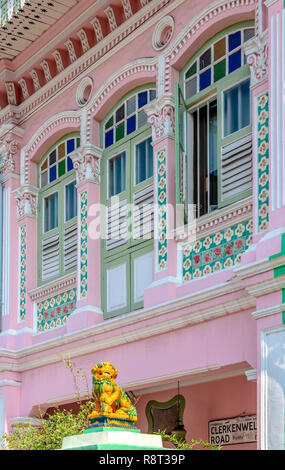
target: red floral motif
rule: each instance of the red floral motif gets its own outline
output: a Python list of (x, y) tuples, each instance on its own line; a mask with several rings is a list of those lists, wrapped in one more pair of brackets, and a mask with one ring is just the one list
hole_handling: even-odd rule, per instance
[(235, 243), (236, 247), (238, 248), (236, 249), (241, 249), (243, 245), (243, 244), (242, 240), (236, 240)]
[(205, 255), (205, 262), (209, 262), (212, 261), (212, 258), (210, 254), (209, 253)]
[(59, 316), (61, 312), (61, 308), (59, 307), (57, 307), (56, 311)]
[(66, 305), (63, 310), (63, 311), (66, 315), (68, 312), (68, 308)]
[(74, 307), (74, 302), (71, 302), (69, 305), (70, 310), (72, 310)]
[(51, 315), (50, 314), (51, 318), (55, 318), (55, 314), (54, 311), (50, 313), (52, 314)]
[(44, 318), (47, 319), (48, 317), (48, 312), (44, 312)]
[(221, 255), (221, 248), (216, 248), (215, 247), (214, 252), (217, 257)]
[(226, 255), (230, 255), (234, 252), (233, 251), (230, 245), (229, 244), (226, 248)]
[(198, 264), (200, 261), (200, 256), (199, 255), (195, 255), (193, 258), (196, 264)]

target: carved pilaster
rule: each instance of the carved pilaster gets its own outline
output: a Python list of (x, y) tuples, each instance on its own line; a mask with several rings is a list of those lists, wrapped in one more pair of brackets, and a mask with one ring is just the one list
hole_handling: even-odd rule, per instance
[(17, 214), (18, 220), (22, 219), (26, 217), (30, 217), (37, 218), (38, 192), (38, 188), (29, 185), (25, 185), (16, 190), (14, 193), (16, 199), (17, 207)]
[(268, 56), (268, 29), (262, 33), (254, 37), (250, 40), (245, 43), (243, 47), (244, 52), (247, 58), (247, 62), (250, 66), (251, 74), (251, 82), (252, 86), (256, 86), (268, 78), (269, 69)]
[(102, 150), (98, 148), (91, 144), (87, 144), (82, 146), (70, 155), (72, 159), (75, 171), (76, 171), (77, 184), (80, 185), (86, 182), (92, 182), (100, 185), (100, 159), (102, 154)]
[(153, 143), (166, 137), (174, 138), (175, 134), (175, 111), (174, 98), (172, 94), (165, 94), (149, 104), (144, 109), (148, 117), (148, 121), (152, 124), (152, 133)]

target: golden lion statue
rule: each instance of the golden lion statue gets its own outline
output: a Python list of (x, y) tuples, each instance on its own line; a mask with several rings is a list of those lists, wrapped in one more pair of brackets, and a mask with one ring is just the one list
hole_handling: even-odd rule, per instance
[(106, 416), (114, 418), (119, 418), (128, 419), (133, 421), (137, 421), (137, 414), (136, 409), (132, 404), (128, 396), (120, 387), (116, 385), (115, 380), (118, 374), (117, 370), (110, 362), (101, 362), (92, 369), (93, 381), (93, 395), (96, 401), (95, 405), (95, 409), (88, 417), (89, 419), (96, 418), (100, 416)]

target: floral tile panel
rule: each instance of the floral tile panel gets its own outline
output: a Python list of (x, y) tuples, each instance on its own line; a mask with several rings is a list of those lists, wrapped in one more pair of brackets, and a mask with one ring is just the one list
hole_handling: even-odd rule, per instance
[(166, 159), (166, 149), (162, 149), (157, 152), (156, 156), (157, 160), (157, 176), (158, 192), (157, 196), (158, 208), (158, 214), (157, 218), (158, 222), (158, 270), (162, 270), (167, 268), (167, 262), (168, 258), (167, 253), (167, 196)]
[(26, 236), (27, 234), (26, 225), (20, 226), (20, 289), (19, 296), (20, 294), (19, 303), (19, 321), (24, 321), (26, 318), (26, 282), (27, 260), (27, 245)]
[(37, 331), (38, 333), (51, 330), (58, 327), (65, 325), (69, 316), (73, 313), (76, 308), (76, 290), (75, 288), (43, 301), (37, 304)]
[(87, 259), (88, 239), (87, 210), (87, 191), (83, 191), (80, 196), (80, 219), (81, 223), (80, 242), (80, 299), (83, 299), (87, 297), (87, 289), (88, 285), (87, 279), (88, 275), (87, 270)]
[(269, 219), (269, 129), (268, 92), (258, 98), (258, 174), (258, 231), (263, 231), (268, 229)]
[(189, 244), (184, 245), (183, 250), (183, 281), (186, 282), (191, 280), (200, 278), (240, 264), (242, 252), (245, 252), (252, 243), (253, 221), (249, 220), (201, 239)]

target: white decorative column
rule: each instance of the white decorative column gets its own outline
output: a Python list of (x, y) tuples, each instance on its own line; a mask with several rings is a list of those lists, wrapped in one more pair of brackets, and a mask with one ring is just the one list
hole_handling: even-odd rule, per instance
[(28, 294), (29, 291), (37, 287), (37, 269), (38, 265), (37, 248), (37, 233), (38, 225), (37, 221), (38, 213), (38, 188), (30, 185), (24, 185), (14, 191), (17, 207), (18, 237), (19, 241), (19, 259), (18, 288), (19, 295), (18, 306), (18, 322), (22, 324), (22, 328), (26, 328), (26, 331), (32, 332), (33, 328), (33, 303)]
[(145, 111), (152, 126), (152, 135), (154, 154), (154, 176), (155, 212), (154, 217), (155, 223), (154, 260), (154, 282), (145, 295), (145, 305), (151, 303), (152, 299), (151, 290), (157, 286), (161, 286), (161, 300), (165, 301), (174, 297), (177, 280), (177, 271), (176, 244), (174, 240), (173, 233), (175, 226), (176, 200), (175, 177), (175, 114), (174, 97), (171, 93), (162, 95), (145, 107)]
[[(77, 280), (77, 310), (69, 320), (67, 327), (69, 331), (75, 329), (79, 329), (90, 326), (102, 320), (101, 301), (101, 269), (100, 254), (101, 248), (99, 206), (100, 208), (100, 161), (102, 153), (101, 149), (91, 144), (84, 144), (71, 155), (76, 175), (78, 195), (78, 257)], [(96, 216), (99, 222), (95, 228)]]

